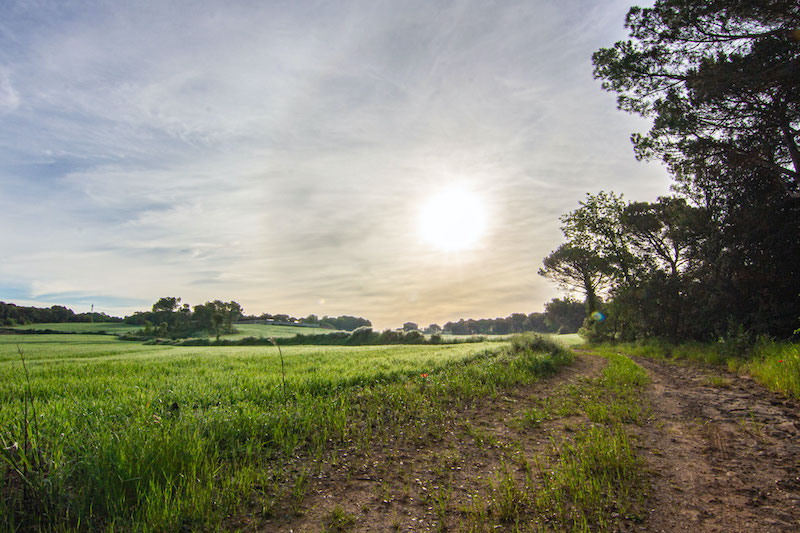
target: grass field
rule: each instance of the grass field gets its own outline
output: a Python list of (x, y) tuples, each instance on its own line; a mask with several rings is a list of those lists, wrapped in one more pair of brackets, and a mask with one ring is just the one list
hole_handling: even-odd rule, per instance
[[(140, 330), (143, 327), (122, 323), (41, 323), (16, 326), (12, 329), (29, 330), (49, 330), (67, 333), (94, 333), (102, 331), (112, 334), (117, 334)], [(239, 324), (234, 326), (239, 332), (222, 337), (233, 340), (249, 337), (291, 337), (299, 333), (304, 334), (314, 334), (327, 333), (333, 331), (328, 329), (290, 326), (258, 324)]]
[[(255, 500), (268, 511), (308, 474), (294, 464), (301, 458), (333, 453), (341, 445), (366, 445), (374, 438), (402, 428), (408, 434), (436, 431), (452, 403), (495, 395), (498, 389), (533, 380), (565, 361), (566, 352), (533, 352), (528, 347), (513, 355), (504, 342), (431, 346), (284, 347), (285, 394), (281, 377), (281, 360), (273, 347), (200, 347), (144, 346), (103, 336), (81, 335), (0, 335), (0, 425), (3, 442), (1, 476), (7, 486), (21, 485), (24, 489), (0, 497), (0, 513), (9, 529), (58, 526), (161, 530), (215, 528), (241, 504)], [(24, 353), (30, 382), (26, 379), (18, 348)]]
[(800, 400), (800, 344), (789, 342), (760, 341), (751, 347), (732, 349), (722, 343), (687, 343), (675, 345), (657, 341), (643, 341), (638, 343), (624, 343), (600, 346), (597, 350), (606, 353), (614, 353), (621, 351), (632, 354), (649, 357), (682, 359), (699, 363), (724, 367), (733, 372), (748, 373), (753, 376), (755, 380), (771, 390)]
[(113, 323), (40, 323), (15, 326), (12, 329), (29, 330), (50, 330), (68, 333), (94, 333), (102, 331), (117, 334), (142, 329), (141, 326), (137, 326), (123, 323)]
[(228, 335), (224, 335), (223, 338), (233, 340), (249, 337), (263, 337), (267, 338), (272, 337), (291, 337), (297, 334), (310, 335), (314, 335), (328, 333), (335, 331), (330, 329), (295, 326), (288, 326), (265, 324), (235, 324), (235, 328), (239, 332)]

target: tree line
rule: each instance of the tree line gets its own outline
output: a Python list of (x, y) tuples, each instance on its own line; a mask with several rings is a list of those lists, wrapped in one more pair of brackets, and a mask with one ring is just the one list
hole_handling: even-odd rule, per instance
[(585, 315), (583, 303), (568, 297), (562, 299), (556, 298), (545, 304), (545, 311), (528, 314), (514, 313), (505, 318), (485, 319), (461, 319), (456, 322), (452, 321), (445, 323), (443, 327), (433, 324), (424, 330), (427, 334), (440, 332), (457, 335), (504, 335), (525, 332), (556, 333), (575, 333), (582, 326)]
[(104, 313), (91, 312), (87, 313), (76, 313), (72, 310), (62, 306), (53, 306), (49, 308), (43, 308), (20, 306), (12, 303), (0, 302), (0, 326), (13, 326), (40, 323), (61, 323), (122, 322), (122, 318), (110, 316)]
[(131, 335), (142, 337), (182, 338), (195, 336), (214, 335), (219, 340), (220, 335), (234, 333), (234, 328), (233, 324), (242, 316), (242, 308), (236, 301), (224, 302), (217, 300), (211, 301), (192, 307), (186, 303), (181, 304), (181, 297), (161, 297), (152, 307), (151, 311), (141, 311), (125, 317), (124, 321), (129, 324), (144, 326), (142, 330)]
[(595, 74), (605, 89), (617, 93), (619, 109), (653, 119), (649, 133), (631, 135), (637, 158), (662, 160), (674, 176), (673, 195), (650, 202), (628, 202), (613, 193), (590, 194), (575, 210), (561, 217), (565, 242), (545, 259), (540, 273), (568, 288), (583, 292), (588, 317), (583, 330), (591, 338), (634, 338), (648, 336), (703, 340), (764, 335), (788, 338), (797, 327), (800, 314), (800, 66), (800, 4), (795, 0), (658, 0), (652, 8), (631, 8), (625, 21), (631, 38), (594, 53)]

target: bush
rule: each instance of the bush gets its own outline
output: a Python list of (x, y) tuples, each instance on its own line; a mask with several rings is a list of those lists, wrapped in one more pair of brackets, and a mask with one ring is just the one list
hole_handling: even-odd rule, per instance
[(357, 328), (352, 332), (347, 340), (347, 345), (359, 345), (372, 344), (378, 337), (378, 335), (374, 333), (372, 328), (368, 326), (362, 326)]
[(527, 352), (534, 353), (545, 353), (562, 356), (567, 355), (571, 356), (571, 352), (561, 344), (557, 342), (539, 335), (530, 333), (514, 335), (511, 339), (511, 349), (512, 353), (523, 353)]

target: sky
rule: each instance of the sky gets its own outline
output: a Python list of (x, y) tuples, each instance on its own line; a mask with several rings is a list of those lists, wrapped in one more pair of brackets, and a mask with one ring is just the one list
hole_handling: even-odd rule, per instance
[(649, 128), (648, 122), (616, 110), (615, 97), (592, 78), (591, 53), (626, 37), (623, 22), (631, 0), (381, 1), (92, 1), (4, 0), (0, 12), (0, 300), (25, 305), (65, 305), (81, 313), (90, 309), (120, 316), (147, 309), (161, 296), (178, 296), (193, 306), (214, 299), (239, 301), (247, 314), (271, 313), (364, 316), (379, 328), (534, 312), (564, 291), (536, 273), (545, 257), (562, 242), (559, 217), (576, 208), (587, 193), (613, 190), (629, 200), (650, 201), (669, 192), (670, 178), (660, 164), (635, 161), (629, 135)]

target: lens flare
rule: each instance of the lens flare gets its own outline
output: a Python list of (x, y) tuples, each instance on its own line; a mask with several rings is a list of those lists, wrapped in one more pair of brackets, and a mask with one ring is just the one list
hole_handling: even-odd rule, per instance
[(602, 322), (606, 319), (605, 315), (598, 311), (594, 311), (591, 315), (592, 319), (598, 322)]

